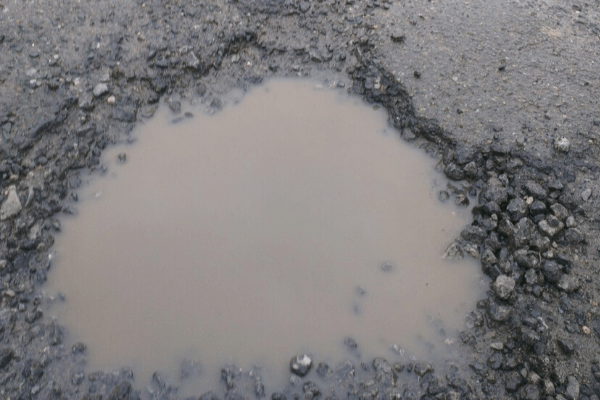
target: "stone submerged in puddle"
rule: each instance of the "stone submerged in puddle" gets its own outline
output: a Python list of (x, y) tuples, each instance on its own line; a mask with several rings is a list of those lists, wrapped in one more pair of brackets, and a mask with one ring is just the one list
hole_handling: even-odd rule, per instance
[(308, 374), (312, 366), (312, 360), (307, 354), (303, 354), (292, 358), (290, 362), (290, 368), (291, 372), (298, 376), (303, 377)]

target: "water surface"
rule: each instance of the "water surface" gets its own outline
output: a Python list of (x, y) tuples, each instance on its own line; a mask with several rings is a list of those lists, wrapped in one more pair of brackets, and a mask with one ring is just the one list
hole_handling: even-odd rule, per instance
[[(467, 221), (467, 210), (440, 204), (435, 195), (445, 181), (434, 169), (434, 160), (403, 143), (387, 125), (385, 114), (337, 90), (314, 90), (314, 82), (277, 80), (251, 90), (238, 105), (229, 105), (212, 117), (190, 106), (194, 118), (178, 118), (163, 104), (155, 116), (133, 132), (136, 144), (107, 150), (104, 160), (110, 168), (105, 177), (93, 179), (80, 193), (79, 216), (63, 220), (63, 232), (55, 243), (59, 256), (50, 278), (49, 290), (65, 292), (66, 306), (55, 311), (70, 329), (72, 341), (83, 340), (89, 345), (90, 369), (133, 365), (138, 381), (146, 382), (154, 370), (164, 370), (176, 381), (181, 359), (198, 360), (204, 387), (218, 384), (218, 367), (229, 362), (245, 368), (262, 364), (266, 383), (281, 387), (288, 377), (287, 365), (291, 356), (303, 351), (332, 363), (357, 356), (343, 345), (344, 338), (351, 337), (358, 343), (357, 353), (365, 360), (374, 356), (402, 358), (389, 348), (394, 344), (416, 357), (430, 357), (431, 345), (442, 355), (446, 337), (438, 332), (441, 326), (450, 338), (479, 295), (478, 274), (473, 262), (449, 263), (440, 256)], [(126, 163), (116, 164), (117, 154), (126, 152)]]

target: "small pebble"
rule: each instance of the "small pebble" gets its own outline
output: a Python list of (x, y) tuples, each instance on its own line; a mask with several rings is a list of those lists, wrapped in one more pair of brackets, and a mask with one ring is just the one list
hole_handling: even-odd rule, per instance
[(504, 344), (501, 342), (495, 342), (490, 345), (490, 347), (496, 350), (502, 350), (504, 348)]
[(109, 96), (107, 99), (107, 103), (110, 105), (114, 105), (116, 101), (115, 96)]
[(592, 193), (592, 192), (591, 188), (587, 188), (589, 189), (584, 190), (581, 195), (583, 200), (586, 202), (587, 202), (590, 197)]
[(95, 97), (99, 97), (103, 95), (108, 92), (108, 88), (107, 84), (103, 83), (100, 83), (96, 85), (93, 90), (93, 94)]
[(560, 138), (555, 139), (554, 144), (554, 148), (558, 151), (565, 152), (565, 153), (569, 151), (570, 147), (570, 142), (566, 137), (562, 137)]
[(590, 335), (591, 333), (591, 332), (590, 328), (586, 326), (582, 326), (582, 333), (585, 335)]

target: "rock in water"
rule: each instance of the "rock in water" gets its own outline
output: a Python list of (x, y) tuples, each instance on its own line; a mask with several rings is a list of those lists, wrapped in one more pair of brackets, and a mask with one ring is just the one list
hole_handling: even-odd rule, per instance
[(303, 355), (299, 355), (293, 358), (290, 362), (290, 368), (291, 372), (298, 376), (303, 377), (309, 372), (312, 366), (312, 359), (308, 355), (304, 354)]
[(7, 199), (3, 203), (0, 209), (0, 220), (3, 221), (14, 216), (19, 213), (22, 208), (20, 200), (17, 194), (15, 186), (10, 186), (8, 190), (8, 194)]

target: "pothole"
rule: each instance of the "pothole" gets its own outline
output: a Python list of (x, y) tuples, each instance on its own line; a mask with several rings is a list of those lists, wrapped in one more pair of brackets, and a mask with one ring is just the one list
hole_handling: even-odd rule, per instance
[(444, 250), (468, 221), (469, 209), (438, 203), (437, 194), (447, 181), (434, 169), (434, 160), (402, 142), (395, 131), (387, 126), (386, 114), (338, 90), (315, 90), (313, 81), (274, 80), (245, 94), (239, 104), (229, 105), (213, 116), (192, 105), (175, 114), (163, 104), (153, 118), (134, 130), (135, 144), (106, 150), (107, 176), (92, 179), (79, 193), (79, 214), (63, 220), (63, 233), (55, 240), (58, 259), (46, 290), (65, 293), (65, 305), (53, 310), (70, 330), (70, 342), (85, 341), (89, 350), (89, 370), (131, 365), (139, 383), (146, 384), (155, 370), (162, 370), (175, 381), (182, 379), (180, 365), (185, 359), (194, 376), (184, 391), (197, 395), (199, 390), (218, 386), (220, 366), (230, 363), (247, 369), (260, 364), (265, 381), (279, 388), (289, 380), (288, 362), (293, 355), (307, 353), (333, 365), (349, 358), (366, 361), (379, 356), (394, 360), (444, 357), (464, 318), (482, 292), (476, 262), (442, 260)]

